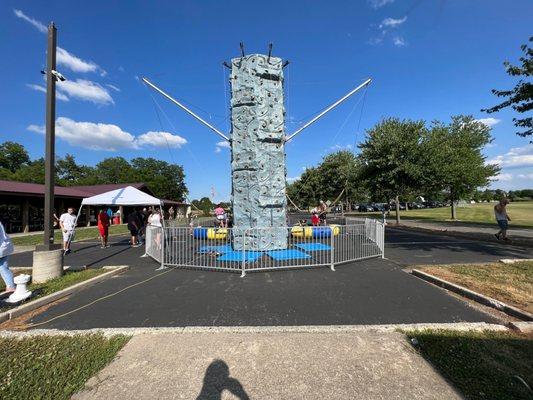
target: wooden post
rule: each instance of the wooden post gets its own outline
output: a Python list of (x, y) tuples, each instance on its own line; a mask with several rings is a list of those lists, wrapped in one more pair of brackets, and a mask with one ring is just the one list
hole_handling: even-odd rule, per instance
[(123, 206), (119, 206), (119, 210), (120, 224), (122, 224), (124, 220), (124, 211)]
[(22, 224), (24, 234), (29, 232), (29, 201), (28, 199), (24, 199), (22, 206)]

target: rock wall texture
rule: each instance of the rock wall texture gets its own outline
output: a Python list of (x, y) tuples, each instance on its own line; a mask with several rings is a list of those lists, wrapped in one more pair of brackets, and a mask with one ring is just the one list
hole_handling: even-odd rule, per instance
[[(232, 59), (231, 81), (231, 104), (232, 130), (231, 134), (232, 160), (232, 201), (235, 232), (234, 239), (234, 248), (240, 251), (244, 245), (247, 250), (267, 250), (287, 248), (286, 209), (285, 182), (286, 173), (284, 143), (285, 132), (284, 127), (283, 76), (282, 59), (258, 54), (254, 54), (239, 58)], [(243, 240), (241, 232), (250, 228), (262, 228), (250, 231)]]

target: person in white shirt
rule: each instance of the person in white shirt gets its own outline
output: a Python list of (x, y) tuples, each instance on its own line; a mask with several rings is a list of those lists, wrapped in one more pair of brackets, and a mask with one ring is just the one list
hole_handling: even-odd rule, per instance
[(5, 291), (2, 294), (4, 295), (15, 291), (15, 285), (12, 271), (9, 269), (8, 262), (8, 256), (13, 253), (14, 249), (13, 243), (7, 235), (3, 225), (0, 221), (0, 274), (5, 283), (6, 287)]
[(64, 213), (60, 216), (59, 221), (63, 236), (63, 249), (66, 254), (70, 253), (70, 245), (73, 238), (73, 234), (76, 223), (76, 216), (74, 210), (74, 208), (70, 207), (67, 213)]
[[(161, 228), (162, 228), (162, 219), (161, 210), (158, 208), (153, 211), (153, 212), (148, 218), (148, 222), (150, 226)], [(157, 245), (157, 248), (161, 248), (161, 229), (157, 229), (155, 233), (155, 241)]]

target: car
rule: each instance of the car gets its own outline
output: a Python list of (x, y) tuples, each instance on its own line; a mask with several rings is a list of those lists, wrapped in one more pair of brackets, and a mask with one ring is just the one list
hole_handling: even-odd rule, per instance
[(371, 205), (367, 204), (360, 204), (358, 208), (358, 211), (361, 212), (373, 212), (374, 210), (374, 209)]

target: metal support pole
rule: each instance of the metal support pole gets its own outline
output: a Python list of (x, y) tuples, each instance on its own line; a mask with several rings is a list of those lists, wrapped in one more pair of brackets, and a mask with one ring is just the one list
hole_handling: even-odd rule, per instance
[(224, 139), (230, 142), (230, 139), (219, 130), (207, 122), (196, 114), (190, 110), (185, 106), (173, 98), (168, 94), (159, 88), (143, 77), (142, 81), (148, 85), (153, 89), (181, 108), (200, 122), (206, 126)]
[(335, 259), (334, 235), (334, 231), (333, 228), (330, 227), (331, 233), (331, 262), (330, 267), (332, 271), (335, 271), (335, 263), (334, 265)]
[(242, 261), (242, 267), (241, 278), (245, 277), (246, 273), (245, 269), (246, 263), (246, 231), (247, 230), (243, 231), (243, 239), (242, 244), (243, 242), (243, 248), (242, 252), (243, 256)]
[(56, 35), (57, 31), (53, 21), (48, 27), (47, 69), (46, 73), (47, 79), (46, 116), (45, 158), (45, 179), (44, 202), (44, 233), (42, 250), (52, 250), (57, 246), (54, 246), (53, 213), (54, 202), (55, 168), (55, 115), (56, 79), (52, 72), (56, 70)]
[(315, 117), (298, 129), (292, 134), (286, 137), (285, 142), (291, 141), (290, 140), (319, 119), (324, 115), (336, 107), (358, 91), (362, 88), (368, 85), (372, 81), (371, 77), (364, 82), (331, 105), (324, 110)]

